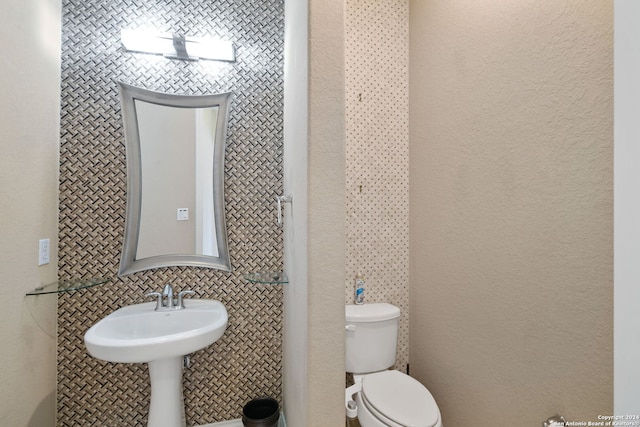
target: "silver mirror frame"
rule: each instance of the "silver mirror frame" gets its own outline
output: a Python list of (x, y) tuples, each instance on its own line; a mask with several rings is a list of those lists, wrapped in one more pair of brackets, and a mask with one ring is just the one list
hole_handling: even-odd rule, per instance
[[(127, 173), (127, 201), (124, 238), (119, 271), (119, 276), (127, 275), (135, 272), (163, 267), (186, 266), (213, 268), (225, 271), (232, 271), (230, 259), (226, 226), (224, 195), (224, 161), (227, 127), (232, 93), (224, 93), (208, 95), (180, 95), (157, 92), (118, 82), (125, 137)], [(190, 254), (180, 254), (162, 255), (139, 259), (135, 259), (137, 250), (140, 227), (142, 190), (141, 151), (139, 131), (135, 104), (136, 100), (172, 107), (195, 108), (219, 107), (216, 129), (213, 165), (213, 190), (215, 225), (219, 257)]]

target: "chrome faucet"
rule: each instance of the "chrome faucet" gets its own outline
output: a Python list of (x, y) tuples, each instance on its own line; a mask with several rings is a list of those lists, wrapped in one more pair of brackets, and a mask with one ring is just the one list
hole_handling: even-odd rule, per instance
[(152, 292), (145, 295), (148, 297), (152, 296), (156, 298), (156, 304), (155, 311), (177, 309), (184, 309), (184, 296), (187, 295), (195, 294), (195, 292), (191, 290), (184, 290), (179, 292), (177, 299), (174, 299), (174, 290), (170, 284), (166, 284), (163, 289), (162, 293), (158, 292)]
[(175, 303), (173, 295), (173, 289), (171, 285), (167, 283), (164, 288), (162, 294), (163, 301), (162, 302), (162, 307), (173, 308), (175, 305)]

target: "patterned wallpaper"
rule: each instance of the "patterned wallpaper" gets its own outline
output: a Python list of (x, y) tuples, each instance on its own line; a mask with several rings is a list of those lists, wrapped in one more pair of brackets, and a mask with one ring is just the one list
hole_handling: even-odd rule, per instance
[(347, 250), (345, 296), (347, 303), (353, 303), (354, 284), (353, 280), (359, 271), (366, 277), (366, 302), (389, 302), (401, 308), (401, 315), (396, 369), (405, 371), (408, 360), (409, 328), (408, 316), (409, 302), (409, 221), (408, 82), (408, 0), (347, 0), (346, 5), (346, 113)]
[[(192, 288), (199, 297), (221, 299), (229, 313), (229, 326), (223, 337), (212, 346), (191, 355), (192, 366), (183, 372), (187, 425), (199, 425), (238, 417), (245, 402), (258, 395), (271, 395), (281, 400), (281, 376), (282, 290), (280, 286), (253, 285), (241, 279), (243, 274), (257, 270), (282, 270), (282, 230), (276, 223), (275, 198), (282, 193), (283, 25), (283, 0), (207, 0), (168, 0), (161, 2), (142, 2), (134, 0), (63, 0), (62, 94), (60, 168), (59, 278), (109, 277), (111, 282), (103, 286), (58, 296), (58, 426), (120, 426), (143, 425), (146, 421), (150, 388), (146, 365), (101, 362), (87, 355), (82, 336), (91, 325), (120, 306), (144, 301), (144, 294), (161, 288), (166, 282), (178, 289)], [(200, 94), (230, 91), (234, 93), (227, 139), (225, 178), (226, 215), (233, 272), (188, 267), (164, 268), (117, 277), (123, 233), (126, 197), (125, 149), (117, 87), (118, 80), (145, 88), (175, 93)], [(237, 61), (233, 63), (172, 61), (161, 57), (123, 52), (119, 39), (121, 28), (147, 28), (196, 36), (210, 35), (232, 40), (237, 48)]]

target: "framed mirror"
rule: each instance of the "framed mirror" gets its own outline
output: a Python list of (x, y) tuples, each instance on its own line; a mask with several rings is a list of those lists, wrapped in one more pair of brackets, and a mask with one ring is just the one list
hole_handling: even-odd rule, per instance
[(224, 206), (224, 154), (231, 93), (192, 96), (156, 92), (118, 82), (125, 135), (127, 174), (127, 202), (124, 239), (119, 272), (120, 276), (148, 269), (173, 266), (195, 266), (231, 271)]

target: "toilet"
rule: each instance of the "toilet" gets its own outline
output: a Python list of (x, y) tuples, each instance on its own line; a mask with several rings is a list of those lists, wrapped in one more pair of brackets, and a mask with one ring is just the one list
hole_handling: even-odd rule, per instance
[(348, 418), (357, 417), (362, 427), (442, 427), (440, 411), (431, 393), (417, 380), (401, 372), (387, 369), (395, 365), (397, 341), (398, 323), (401, 309), (388, 303), (377, 303), (358, 305), (346, 305), (346, 372), (353, 373), (354, 385), (347, 388), (345, 392), (345, 405)]

